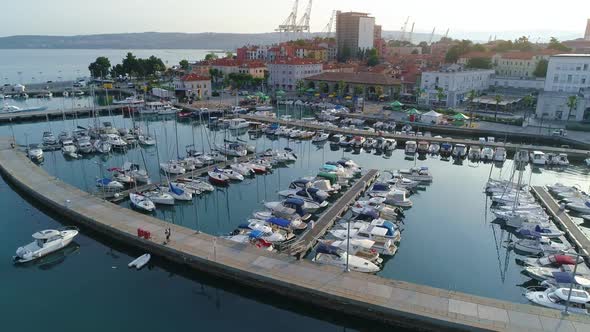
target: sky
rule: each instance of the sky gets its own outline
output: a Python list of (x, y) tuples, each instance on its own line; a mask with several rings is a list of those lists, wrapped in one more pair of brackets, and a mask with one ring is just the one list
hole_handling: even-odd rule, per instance
[[(261, 0), (249, 1), (227, 0), (108, 0), (92, 1), (70, 0), (21, 0), (4, 2), (0, 14), (0, 35), (71, 35), (157, 31), (162, 32), (223, 32), (248, 33), (273, 31), (289, 15), (295, 0)], [(322, 31), (328, 23), (333, 10), (369, 12), (387, 30), (399, 30), (409, 15), (410, 23), (415, 22), (415, 31), (430, 33), (435, 26), (438, 33), (443, 34), (449, 29), (449, 37), (460, 37), (497, 35), (498, 38), (515, 35), (527, 35), (533, 40), (551, 35), (566, 34), (579, 37), (583, 36), (586, 21), (590, 16), (590, 0), (567, 0), (562, 3), (546, 0), (497, 0), (484, 2), (469, 0), (425, 0), (404, 2), (389, 0), (314, 0), (311, 21), (312, 31)], [(300, 13), (304, 12), (308, 0), (300, 0)]]

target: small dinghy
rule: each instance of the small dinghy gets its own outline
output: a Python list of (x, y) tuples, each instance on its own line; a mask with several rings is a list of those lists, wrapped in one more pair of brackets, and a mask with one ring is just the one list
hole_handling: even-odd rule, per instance
[(139, 270), (145, 266), (150, 260), (151, 259), (151, 255), (146, 253), (146, 254), (143, 255), (137, 258), (128, 264), (129, 269), (130, 268), (134, 267), (138, 270)]

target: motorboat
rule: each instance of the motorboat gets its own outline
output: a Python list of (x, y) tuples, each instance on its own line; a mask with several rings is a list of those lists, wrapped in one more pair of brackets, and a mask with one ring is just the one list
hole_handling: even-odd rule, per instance
[(170, 183), (167, 188), (168, 192), (168, 194), (174, 198), (174, 200), (183, 201), (192, 201), (193, 197), (192, 193), (189, 193), (189, 192), (178, 187), (173, 185), (174, 184)]
[(428, 153), (429, 153), (434, 155), (439, 153), (440, 151), (440, 144), (438, 142), (435, 142), (431, 143), (428, 149)]
[(469, 147), (468, 159), (471, 160), (475, 161), (480, 159), (481, 155), (481, 149), (479, 146), (473, 145)]
[[(268, 202), (263, 205), (271, 211), (275, 216), (289, 219), (297, 215), (306, 219), (310, 218), (306, 215), (312, 212), (313, 209), (319, 209), (319, 204), (315, 203), (305, 202), (304, 200), (297, 198), (289, 198), (281, 202)], [(312, 209), (311, 210), (307, 209), (308, 207)]]
[(404, 177), (411, 180), (420, 182), (425, 183), (432, 182), (433, 178), (430, 172), (428, 167), (414, 167), (414, 168), (403, 170), (398, 170), (398, 173)]
[(160, 166), (161, 171), (162, 171), (167, 174), (172, 174), (177, 175), (184, 174), (186, 173), (186, 169), (177, 161), (172, 160), (167, 163), (161, 163)]
[(27, 155), (31, 160), (35, 162), (39, 162), (43, 160), (44, 159), (44, 155), (43, 151), (38, 144), (30, 144), (27, 148)]
[(143, 107), (142, 107), (138, 109), (138, 113), (141, 115), (157, 115), (159, 112), (164, 110), (164, 108), (165, 104), (161, 102), (146, 102)]
[(11, 105), (3, 105), (1, 109), (0, 110), (0, 114), (3, 113), (17, 113), (24, 112), (43, 111), (47, 109), (47, 107), (46, 106), (40, 107), (35, 107), (21, 108), (17, 106)]
[(48, 132), (44, 132), (42, 138), (42, 142), (44, 146), (55, 146), (58, 142), (54, 135), (51, 132), (47, 131)]
[(407, 141), (405, 145), (405, 154), (408, 155), (414, 155), (417, 151), (417, 143), (414, 141)]
[(183, 184), (188, 188), (196, 191), (203, 192), (212, 192), (216, 189), (213, 186), (202, 179), (196, 178), (180, 178), (176, 181)]
[(225, 155), (231, 157), (242, 157), (246, 156), (248, 152), (241, 144), (233, 143), (227, 143), (225, 144), (216, 146), (216, 150)]
[(383, 261), (376, 249), (373, 249), (375, 242), (367, 239), (347, 239), (345, 240), (325, 240), (320, 242), (323, 244), (344, 250), (348, 250), (351, 254), (365, 259), (376, 264), (381, 264)]
[(547, 165), (565, 167), (565, 166), (569, 166), (569, 160), (567, 154), (563, 153), (557, 154), (548, 153), (550, 154), (547, 154)]
[(362, 136), (355, 136), (353, 139), (352, 146), (356, 148), (361, 148), (363, 147), (365, 142), (366, 142), (366, 138)]
[(320, 208), (326, 207), (329, 203), (325, 200), (328, 196), (328, 194), (315, 188), (307, 188), (299, 190), (291, 189), (279, 192), (279, 196), (287, 198), (298, 198), (302, 199), (307, 202), (314, 202), (319, 204)]
[(581, 201), (573, 203), (570, 203), (566, 204), (566, 208), (573, 211), (586, 214), (590, 213), (590, 200), (585, 200), (587, 201)]
[(371, 137), (366, 139), (363, 145), (363, 148), (367, 150), (371, 150), (371, 149), (375, 148), (377, 140)]
[(503, 147), (497, 147), (494, 154), (493, 159), (494, 162), (501, 163), (505, 162), (507, 158), (507, 152), (505, 148)]
[(386, 183), (378, 182), (373, 185), (369, 191), (367, 191), (367, 194), (372, 197), (381, 197), (387, 195), (391, 190), (392, 192), (393, 188), (390, 184)]
[(236, 163), (238, 164), (234, 164), (230, 165), (231, 170), (240, 174), (243, 176), (250, 176), (256, 173), (254, 171), (251, 167), (244, 163)]
[(105, 138), (107, 142), (111, 145), (112, 149), (115, 149), (122, 150), (126, 149), (128, 145), (119, 135), (111, 133), (112, 134), (106, 134)]
[(230, 130), (234, 130), (247, 129), (249, 126), (249, 122), (244, 119), (240, 118), (234, 118), (236, 119), (231, 119), (229, 122), (229, 128)]
[(132, 177), (123, 170), (119, 168), (109, 168), (108, 171), (113, 173), (112, 174), (112, 179), (118, 182), (120, 182), (124, 184), (132, 184), (134, 181)]
[(442, 156), (449, 156), (453, 153), (452, 152), (453, 147), (451, 143), (445, 142), (440, 145), (440, 147), (439, 154)]
[(545, 254), (550, 254), (563, 253), (569, 250), (570, 248), (563, 244), (554, 242), (549, 239), (545, 237), (538, 237), (534, 239), (522, 239), (518, 240), (513, 243), (513, 249), (526, 253), (534, 255)]
[(343, 269), (348, 268), (353, 271), (367, 273), (377, 273), (380, 269), (377, 265), (363, 258), (349, 254), (345, 251), (338, 248), (321, 244), (316, 248), (316, 253), (312, 261), (317, 263), (335, 266)]
[(151, 212), (155, 210), (155, 204), (148, 198), (140, 194), (134, 193), (130, 193), (129, 196), (131, 203), (132, 207), (136, 209), (144, 211)]
[(170, 206), (175, 204), (174, 196), (173, 198), (169, 193), (159, 189), (156, 189), (151, 191), (143, 192), (142, 195), (147, 198), (155, 204), (160, 205), (166, 205)]
[(137, 258), (128, 264), (128, 267), (131, 268), (135, 267), (138, 270), (142, 269), (144, 266), (148, 264), (151, 258), (151, 255), (147, 253)]
[[(424, 141), (419, 141), (417, 147), (417, 152), (420, 154), (427, 154), (429, 151), (429, 146), (428, 142)], [(407, 149), (407, 146), (406, 147)]]
[(484, 161), (492, 161), (494, 157), (495, 153), (495, 151), (492, 147), (486, 146), (481, 151), (480, 155), (480, 159)]
[(171, 105), (167, 104), (166, 103), (163, 107), (157, 110), (157, 114), (160, 115), (175, 115), (182, 110), (172, 107)]
[(118, 105), (126, 105), (137, 106), (143, 104), (144, 104), (144, 100), (141, 99), (135, 96), (130, 96), (132, 97), (128, 97), (123, 100), (115, 101), (113, 101), (113, 104)]
[(552, 272), (551, 276), (549, 276), (541, 282), (541, 287), (554, 288), (569, 288), (573, 286), (574, 289), (578, 289), (586, 291), (590, 291), (590, 280), (586, 277), (578, 275), (574, 276), (573, 273), (556, 271), (557, 272)]
[(64, 141), (73, 141), (73, 137), (66, 131), (63, 131), (59, 133), (58, 138), (58, 142), (61, 144), (63, 144)]
[(26, 263), (37, 259), (64, 248), (70, 244), (79, 233), (78, 229), (73, 227), (69, 227), (58, 230), (45, 230), (37, 232), (32, 235), (34, 241), (22, 247), (19, 247), (16, 251), (16, 256), (12, 257), (15, 263)]
[(99, 139), (94, 142), (94, 150), (102, 154), (107, 154), (111, 152), (112, 148), (111, 144), (106, 141), (102, 140), (103, 139)]
[(382, 150), (386, 152), (389, 152), (395, 150), (397, 146), (397, 141), (394, 139), (384, 139), (383, 145), (382, 146)]
[(530, 161), (533, 165), (534, 166), (545, 166), (547, 162), (546, 156), (545, 153), (544, 153), (540, 151), (533, 151), (530, 155)]
[(213, 170), (208, 172), (209, 181), (214, 184), (224, 186), (229, 184), (230, 178), (223, 172), (217, 168)]
[(366, 215), (371, 214), (376, 215), (375, 218), (379, 217), (384, 218), (390, 220), (395, 220), (398, 216), (398, 211), (394, 208), (389, 207), (384, 204), (386, 198), (380, 197), (375, 197), (365, 201), (358, 201), (354, 204), (352, 208), (352, 212), (357, 215)]
[(138, 141), (140, 145), (145, 146), (152, 146), (156, 145), (156, 140), (152, 137), (149, 135), (139, 135), (138, 137)]
[(72, 140), (66, 140), (62, 142), (62, 147), (61, 149), (64, 156), (76, 159), (80, 157), (77, 153), (77, 149)]
[(565, 310), (566, 306), (569, 300), (568, 309), (571, 313), (585, 314), (589, 314), (587, 306), (588, 302), (590, 302), (590, 294), (585, 291), (576, 289), (560, 288), (557, 289), (553, 288), (548, 288), (543, 291), (528, 290), (525, 294), (526, 298), (530, 301), (538, 305), (549, 308), (556, 309), (561, 311)]
[(285, 197), (289, 197), (297, 195), (302, 191), (304, 191), (307, 193), (300, 193), (304, 196), (308, 197), (312, 197), (315, 201), (322, 202), (330, 197), (329, 193), (313, 186), (314, 185), (311, 181), (303, 179), (299, 179), (294, 181), (290, 184), (289, 189), (282, 191), (278, 192), (279, 196)]
[(575, 258), (577, 257), (573, 255), (561, 254), (555, 254), (536, 258), (529, 257), (521, 260), (525, 266), (542, 267), (559, 267), (563, 265), (575, 265), (584, 262), (582, 257)]
[(76, 145), (79, 152), (85, 154), (89, 154), (93, 152), (94, 152), (94, 147), (91, 142), (89, 137), (85, 137), (77, 140)]
[(98, 179), (96, 182), (96, 186), (102, 190), (109, 191), (118, 191), (124, 189), (124, 185), (121, 183), (117, 181), (108, 178), (104, 178), (102, 179)]
[(452, 151), (452, 155), (453, 157), (458, 159), (462, 159), (466, 157), (468, 152), (467, 153), (467, 148), (465, 144), (456, 144), (453, 149)]
[[(523, 272), (532, 278), (538, 281), (543, 281), (554, 277), (553, 273), (558, 272), (566, 273), (573, 276), (575, 267), (568, 265), (563, 265), (559, 267), (534, 267), (528, 266), (524, 268)], [(587, 279), (586, 275), (581, 274), (578, 272), (575, 277), (581, 277)]]
[(230, 168), (231, 169), (222, 169), (218, 170), (220, 171), (231, 180), (236, 181), (242, 181), (244, 180), (244, 176), (241, 174), (235, 171)]

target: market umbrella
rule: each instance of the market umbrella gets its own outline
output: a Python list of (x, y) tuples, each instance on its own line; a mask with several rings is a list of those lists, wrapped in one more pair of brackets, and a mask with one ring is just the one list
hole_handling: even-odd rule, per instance
[(453, 120), (458, 121), (464, 121), (469, 119), (469, 117), (461, 113), (458, 113), (452, 117)]
[(414, 108), (411, 109), (407, 111), (406, 110), (406, 114), (411, 115), (421, 115), (422, 113), (416, 109)]
[(396, 108), (402, 108), (400, 107), (404, 106), (404, 104), (398, 101), (393, 101), (395, 102), (390, 103), (390, 106)]

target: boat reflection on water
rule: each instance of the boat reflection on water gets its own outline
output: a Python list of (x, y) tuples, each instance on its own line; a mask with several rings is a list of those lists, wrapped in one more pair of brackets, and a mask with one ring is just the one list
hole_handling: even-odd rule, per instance
[(35, 267), (41, 270), (47, 271), (52, 269), (63, 263), (69, 256), (76, 254), (80, 250), (80, 245), (75, 242), (73, 242), (66, 247), (61, 250), (52, 253), (30, 262), (15, 264), (14, 266), (18, 268), (30, 268)]

